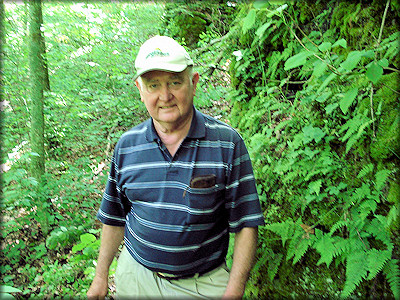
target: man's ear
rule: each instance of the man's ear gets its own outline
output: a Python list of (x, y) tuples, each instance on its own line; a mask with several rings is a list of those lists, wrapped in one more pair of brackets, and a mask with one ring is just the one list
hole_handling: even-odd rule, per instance
[(142, 90), (142, 86), (140, 82), (139, 83), (139, 79), (136, 79), (135, 82), (135, 84), (139, 91), (141, 98), (142, 103), (143, 101)]
[(193, 95), (195, 95), (196, 89), (197, 84), (199, 81), (200, 76), (198, 72), (194, 72), (192, 76), (193, 91)]

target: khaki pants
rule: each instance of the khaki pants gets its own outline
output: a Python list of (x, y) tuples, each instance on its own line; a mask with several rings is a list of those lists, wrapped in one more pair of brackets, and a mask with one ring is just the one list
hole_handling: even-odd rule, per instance
[(229, 277), (229, 272), (225, 264), (203, 275), (185, 279), (175, 280), (168, 280), (159, 278), (155, 273), (149, 270), (134, 260), (124, 246), (119, 258), (115, 276), (116, 288), (116, 295), (117, 299), (155, 299), (166, 298), (175, 299), (179, 298), (190, 299), (194, 299), (221, 298), (227, 285)]

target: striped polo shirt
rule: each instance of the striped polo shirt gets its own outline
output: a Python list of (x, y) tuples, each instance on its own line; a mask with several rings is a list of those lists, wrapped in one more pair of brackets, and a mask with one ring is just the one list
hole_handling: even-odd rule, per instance
[[(97, 217), (102, 223), (117, 226), (125, 226), (125, 246), (134, 259), (152, 271), (181, 275), (200, 273), (218, 266), (225, 260), (228, 248), (229, 232), (238, 232), (244, 227), (254, 227), (264, 224), (249, 155), (242, 138), (236, 131), (227, 125), (213, 118), (195, 110), (190, 130), (173, 158), (156, 134), (152, 118), (124, 133), (116, 145), (112, 159), (109, 177)], [(191, 187), (190, 183), (193, 178), (206, 175), (215, 175), (215, 185), (198, 188)]]

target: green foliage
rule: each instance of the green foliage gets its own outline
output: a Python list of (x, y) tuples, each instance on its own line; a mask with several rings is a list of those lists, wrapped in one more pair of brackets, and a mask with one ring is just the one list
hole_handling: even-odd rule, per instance
[[(398, 200), (389, 202), (389, 189), (395, 195), (400, 183), (398, 179), (399, 148), (399, 110), (398, 81), (399, 33), (393, 22), (399, 16), (396, 10), (389, 6), (382, 29), (382, 38), (378, 40), (385, 6), (375, 1), (370, 6), (344, 2), (336, 4), (318, 1), (314, 5), (307, 2), (278, 5), (263, 0), (244, 7), (237, 20), (236, 38), (240, 56), (233, 52), (230, 72), (234, 89), (231, 95), (233, 105), (231, 122), (242, 134), (247, 142), (267, 223), (261, 238), (260, 260), (269, 266), (267, 260), (278, 254), (293, 264), (281, 263), (271, 279), (259, 272), (254, 274), (253, 282), (262, 281), (264, 286), (273, 285), (276, 289), (259, 286), (258, 297), (274, 296), (278, 297), (301, 296), (306, 292), (301, 283), (305, 275), (298, 271), (307, 268), (315, 270), (326, 265), (325, 279), (336, 278), (337, 290), (326, 294), (321, 287), (315, 285), (306, 291), (307, 295), (339, 296), (338, 291), (345, 297), (373, 293), (384, 296), (398, 296), (400, 279), (397, 268), (388, 268), (399, 254), (397, 225)], [(267, 213), (272, 209), (281, 211), (276, 215)], [(372, 22), (370, 17), (379, 15), (378, 21)], [(287, 278), (287, 272), (297, 280)], [(343, 267), (346, 273), (338, 272)]]
[(1, 205), (3, 216), (1, 235), (3, 242), (1, 257), (1, 275), (5, 285), (19, 287), (22, 291), (18, 295), (27, 298), (84, 297), (96, 270), (93, 261), (97, 256), (99, 245), (99, 232), (95, 217), (106, 179), (112, 149), (122, 133), (148, 117), (132, 80), (134, 60), (139, 45), (149, 37), (159, 33), (158, 29), (162, 19), (163, 5), (156, 3), (90, 3), (48, 2), (44, 1), (42, 29), (45, 37), (47, 58), (52, 90), (44, 93), (46, 174), (39, 180), (34, 178), (29, 170), (35, 156), (29, 143), (29, 136), (31, 104), (28, 60), (27, 19), (28, 5), (23, 2), (5, 2), (5, 20), (2, 24), (4, 38), (3, 51), (2, 87), (4, 94), (1, 104), (3, 128), (2, 137), (2, 200)]
[(1, 285), (0, 288), (0, 295), (1, 299), (15, 299), (15, 297), (10, 294), (12, 293), (18, 293), (23, 292), (19, 289), (15, 288), (11, 286), (3, 285)]

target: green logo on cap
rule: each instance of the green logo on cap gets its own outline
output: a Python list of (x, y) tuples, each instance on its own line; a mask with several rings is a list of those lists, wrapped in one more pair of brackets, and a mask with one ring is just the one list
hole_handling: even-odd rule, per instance
[(170, 55), (167, 51), (167, 53), (161, 51), (161, 49), (157, 48), (146, 56), (146, 59), (158, 56), (159, 57), (165, 57)]

